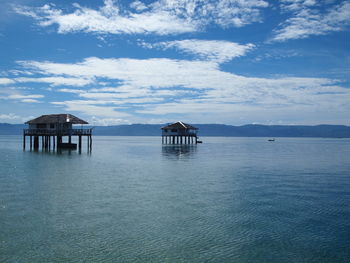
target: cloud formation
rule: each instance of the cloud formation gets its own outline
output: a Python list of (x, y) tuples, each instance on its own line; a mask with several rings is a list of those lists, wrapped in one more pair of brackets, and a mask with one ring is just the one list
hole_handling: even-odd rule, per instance
[(47, 83), (54, 87), (57, 86), (75, 86), (79, 87), (87, 85), (91, 83), (93, 83), (93, 79), (79, 78), (56, 77), (39, 77), (35, 78), (31, 77), (21, 77), (13, 79), (17, 82), (22, 83), (28, 83), (32, 82), (41, 83)]
[(341, 108), (346, 111), (350, 97), (350, 90), (339, 86), (339, 81), (325, 78), (300, 78), (296, 77), (262, 78), (247, 77), (220, 70), (218, 63), (211, 61), (199, 61), (163, 59), (104, 59), (92, 57), (77, 63), (66, 64), (50, 62), (30, 61), (20, 62), (25, 69), (32, 69), (34, 73), (58, 77), (96, 79), (96, 84), (101, 79), (110, 83), (116, 82), (119, 84), (102, 87), (96, 85), (92, 88), (72, 89), (59, 89), (58, 92), (68, 92), (72, 94), (72, 99), (51, 102), (55, 105), (63, 107), (68, 111), (79, 111), (89, 115), (120, 119), (124, 117), (135, 118), (139, 114), (159, 115), (172, 114), (190, 114), (194, 116), (204, 114), (213, 118), (219, 114), (227, 117), (230, 113), (233, 116), (239, 112), (246, 114), (253, 111), (287, 112), (294, 111), (306, 112), (318, 109), (324, 111), (331, 111)]
[(268, 7), (268, 2), (261, 0), (210, 0), (206, 1), (196, 0), (162, 0), (156, 1), (148, 5), (140, 1), (136, 1), (131, 4), (129, 8), (121, 6), (119, 2), (111, 0), (105, 0), (103, 6), (98, 9), (93, 9), (74, 4), (75, 10), (70, 13), (66, 13), (62, 10), (57, 8), (53, 5), (47, 4), (39, 8), (19, 6), (14, 8), (17, 13), (31, 17), (38, 21), (39, 25), (45, 27), (57, 24), (59, 33), (86, 32), (100, 34), (156, 34), (161, 35), (174, 34), (178, 34), (197, 31), (211, 23), (217, 24), (222, 27), (240, 27), (260, 20), (260, 9)]
[(203, 60), (211, 60), (220, 63), (232, 60), (233, 58), (243, 56), (249, 51), (254, 48), (254, 44), (249, 44), (243, 45), (236, 43), (227, 41), (211, 40), (187, 39), (189, 40), (183, 40), (169, 41), (152, 44), (142, 42), (141, 46), (148, 48), (155, 48), (166, 49), (175, 48), (183, 52), (196, 55), (197, 58)]
[(307, 38), (313, 35), (325, 35), (332, 32), (345, 30), (350, 24), (350, 1), (344, 1), (338, 4), (331, 6), (323, 12), (318, 3), (312, 0), (282, 0), (282, 4), (281, 7), (284, 12), (292, 12), (293, 15), (280, 25), (279, 28), (274, 31), (273, 41), (284, 41), (292, 39), (300, 39)]
[(0, 78), (0, 85), (14, 84), (13, 83), (15, 82), (11, 79), (7, 78)]

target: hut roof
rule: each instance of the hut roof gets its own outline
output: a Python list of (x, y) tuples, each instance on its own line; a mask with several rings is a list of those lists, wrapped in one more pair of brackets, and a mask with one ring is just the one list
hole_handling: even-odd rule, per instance
[(43, 115), (37, 118), (28, 121), (24, 124), (40, 124), (49, 123), (47, 124), (54, 123), (63, 123), (82, 124), (87, 124), (89, 123), (73, 115), (69, 114), (51, 114), (49, 115)]
[(162, 129), (190, 129), (197, 130), (199, 129), (191, 125), (184, 123), (180, 121), (177, 122), (172, 124), (170, 124), (161, 128)]

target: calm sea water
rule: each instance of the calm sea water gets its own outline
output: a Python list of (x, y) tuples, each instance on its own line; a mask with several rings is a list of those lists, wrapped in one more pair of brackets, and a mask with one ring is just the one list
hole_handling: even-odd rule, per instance
[(258, 262), (349, 262), (350, 256), (350, 139), (279, 138), (274, 142), (268, 142), (266, 138), (203, 138), (204, 144), (195, 146), (162, 146), (158, 137), (94, 137), (92, 154), (88, 154), (85, 146), (82, 153), (65, 151), (61, 153), (22, 151), (22, 138), (15, 136), (0, 136), (0, 262)]

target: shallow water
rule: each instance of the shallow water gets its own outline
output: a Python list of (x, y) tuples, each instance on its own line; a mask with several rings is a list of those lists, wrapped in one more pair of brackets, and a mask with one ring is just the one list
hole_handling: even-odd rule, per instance
[(189, 146), (162, 146), (160, 137), (94, 137), (92, 154), (87, 153), (85, 140), (82, 154), (76, 151), (50, 152), (22, 151), (22, 137), (0, 135), (0, 262), (258, 262), (348, 262), (350, 255), (350, 139), (279, 138), (274, 142), (268, 142), (266, 138), (202, 138), (204, 144)]

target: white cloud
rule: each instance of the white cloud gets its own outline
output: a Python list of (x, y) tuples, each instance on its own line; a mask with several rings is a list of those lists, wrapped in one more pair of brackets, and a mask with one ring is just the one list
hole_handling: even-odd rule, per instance
[(21, 102), (28, 103), (38, 103), (41, 101), (34, 99), (22, 99)]
[(45, 96), (37, 94), (25, 95), (21, 95), (15, 94), (17, 95), (10, 95), (6, 98), (11, 99), (35, 99), (42, 98)]
[(285, 41), (291, 39), (298, 39), (307, 38), (312, 35), (324, 35), (332, 32), (345, 30), (350, 24), (350, 2), (346, 1), (333, 6), (323, 12), (318, 8), (312, 8), (308, 7), (316, 4), (311, 0), (309, 6), (305, 3), (309, 1), (294, 1), (296, 2), (288, 5), (281, 5), (284, 10), (294, 11), (293, 16), (280, 25), (279, 29), (275, 30), (275, 35), (272, 39), (272, 41)]
[(164, 48), (162, 49), (176, 48), (187, 53), (198, 55), (202, 59), (208, 60), (212, 60), (218, 62), (223, 62), (228, 61), (236, 57), (244, 56), (248, 51), (254, 48), (254, 44), (250, 44), (242, 45), (237, 43), (226, 41), (210, 40), (206, 40), (191, 39), (187, 40), (182, 40), (162, 42), (153, 44), (145, 43), (141, 43), (142, 46), (149, 48)]
[(79, 87), (87, 85), (93, 83), (93, 79), (76, 78), (56, 77), (40, 77), (36, 78), (32, 77), (32, 78), (25, 77), (21, 77), (19, 78), (15, 78), (15, 81), (23, 83), (35, 82), (40, 83), (48, 83), (52, 85), (50, 86), (75, 86)]
[(0, 99), (7, 100), (11, 100), (20, 101), (26, 103), (36, 103), (40, 102), (38, 99), (44, 98), (44, 95), (36, 94), (23, 94), (18, 92), (18, 91), (10, 89), (8, 89), (0, 92)]
[(268, 7), (268, 2), (261, 0), (209, 0), (205, 1), (199, 0), (161, 0), (155, 2), (153, 5), (155, 9), (164, 10), (173, 14), (179, 17), (182, 17), (188, 21), (199, 24), (202, 27), (213, 23), (225, 27), (241, 27), (245, 25), (260, 21), (260, 9)]
[(340, 108), (345, 112), (349, 111), (350, 90), (339, 86), (339, 81), (325, 78), (300, 78), (296, 77), (262, 78), (247, 77), (220, 70), (219, 64), (212, 61), (197, 61), (162, 59), (102, 59), (94, 57), (72, 64), (32, 61), (21, 62), (22, 65), (45, 75), (63, 76), (75, 78), (95, 78), (97, 84), (101, 78), (105, 81), (119, 82), (117, 86), (91, 88), (86, 90), (61, 89), (57, 91), (76, 93), (76, 99), (52, 102), (58, 106), (63, 107), (68, 111), (79, 111), (91, 116), (121, 119), (126, 117), (133, 118), (138, 114), (150, 114), (154, 115), (175, 114), (197, 116), (198, 120), (202, 118), (212, 121), (217, 117), (226, 118), (226, 124), (231, 115), (237, 117), (238, 112), (245, 117), (248, 113), (262, 117), (261, 111), (272, 115), (285, 113), (289, 117), (293, 111), (301, 115), (318, 111), (329, 115), (329, 112), (338, 112)]
[(0, 78), (0, 85), (14, 84), (13, 83), (15, 82), (11, 79), (7, 78)]
[(280, 6), (282, 11), (298, 11), (304, 8), (312, 7), (317, 5), (317, 1), (315, 0), (280, 0), (281, 5)]
[(19, 118), (21, 117), (13, 113), (8, 113), (10, 114), (0, 114), (0, 121), (9, 120), (21, 119)]
[(10, 95), (4, 98), (7, 99), (14, 100), (18, 100), (25, 103), (37, 103), (41, 102), (37, 99), (45, 98), (43, 97), (45, 96), (38, 94), (22, 95), (17, 94), (13, 95)]
[(149, 8), (145, 5), (145, 4), (140, 1), (137, 0), (137, 1), (132, 2), (130, 5), (130, 7), (134, 9), (139, 12), (141, 12), (147, 9)]
[(211, 23), (224, 27), (240, 27), (260, 20), (260, 9), (267, 7), (268, 3), (262, 0), (210, 0), (206, 1), (198, 0), (159, 0), (149, 5), (149, 9), (142, 1), (136, 1), (131, 4), (131, 8), (136, 10), (136, 12), (122, 7), (118, 2), (111, 0), (105, 0), (103, 6), (96, 10), (75, 4), (75, 11), (71, 13), (65, 13), (61, 10), (57, 9), (52, 5), (45, 5), (39, 8), (33, 8), (16, 6), (15, 11), (19, 14), (25, 15), (36, 19), (39, 23), (39, 25), (44, 27), (54, 25), (58, 25), (58, 32), (63, 33), (76, 32), (80, 31), (101, 34), (144, 34), (150, 33), (162, 35), (171, 34), (176, 34), (197, 31)]
[(118, 111), (118, 107), (112, 106), (107, 106), (93, 105), (97, 103), (94, 101), (90, 101), (71, 100), (73, 101), (53, 102), (51, 104), (56, 105), (64, 107), (64, 109), (68, 112), (80, 112), (86, 114), (90, 116), (101, 117), (117, 118), (128, 117), (130, 116), (130, 114), (120, 111)]
[(195, 25), (189, 23), (182, 19), (172, 15), (168, 12), (157, 10), (148, 11), (141, 13), (122, 12), (119, 8), (115, 6), (113, 1), (106, 0), (104, 6), (97, 10), (83, 7), (76, 5), (76, 10), (72, 13), (66, 14), (50, 5), (44, 5), (43, 7), (34, 9), (19, 7), (15, 9), (17, 13), (33, 17), (38, 20), (40, 26), (48, 26), (58, 24), (58, 33), (65, 33), (82, 31), (100, 34), (130, 34), (153, 33), (162, 35), (169, 34), (191, 32), (196, 30)]
[(0, 123), (11, 123), (15, 124), (18, 123), (22, 123), (30, 119), (35, 118), (32, 116), (26, 116), (26, 117), (18, 115), (14, 113), (10, 113), (6, 114), (0, 114)]

